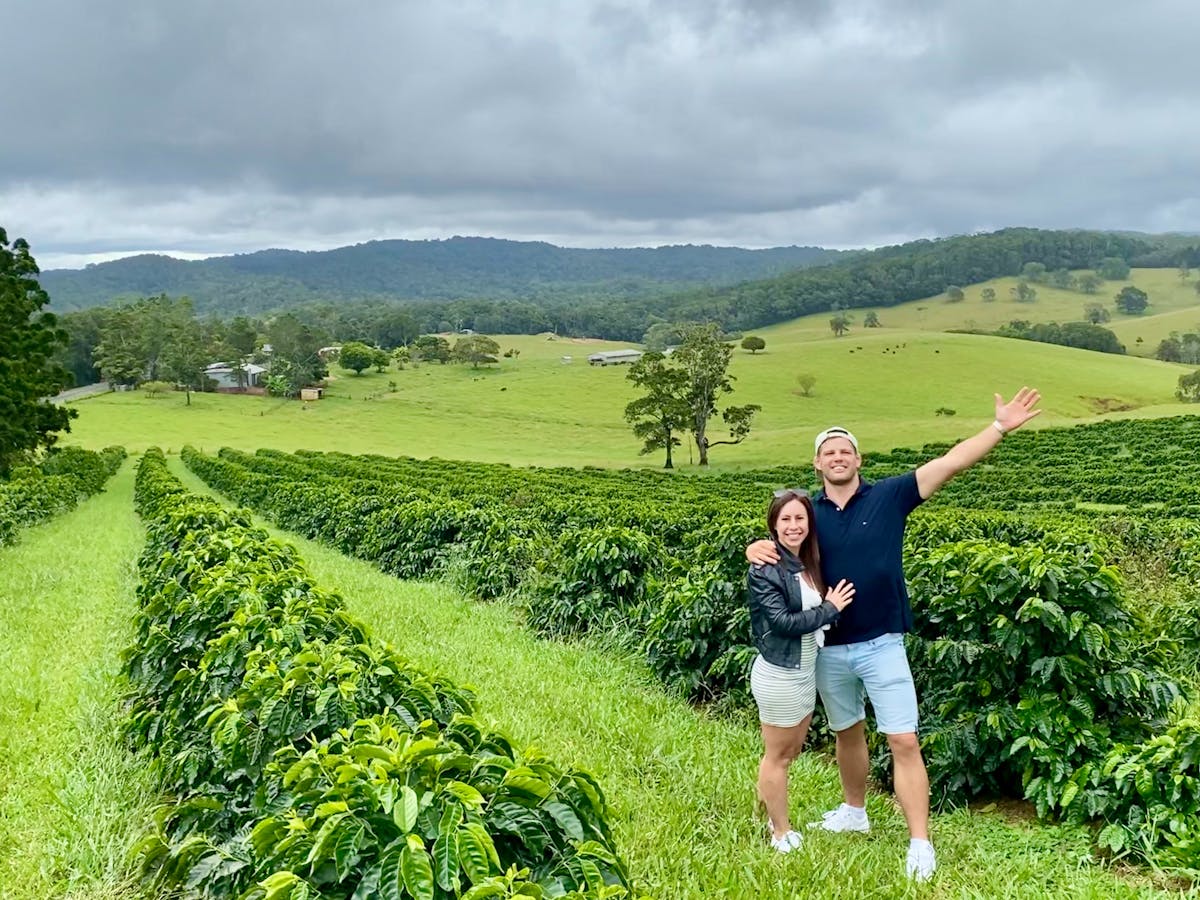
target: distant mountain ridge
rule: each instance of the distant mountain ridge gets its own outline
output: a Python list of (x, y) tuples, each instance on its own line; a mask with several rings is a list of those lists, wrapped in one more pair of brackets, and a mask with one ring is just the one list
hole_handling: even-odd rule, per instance
[(40, 278), (57, 313), (107, 304), (116, 299), (166, 294), (191, 297), (199, 313), (256, 314), (312, 302), (498, 300), (569, 301), (576, 296), (592, 298), (667, 293), (699, 287), (717, 287), (781, 275), (808, 266), (831, 262), (846, 254), (825, 248), (790, 246), (758, 250), (702, 245), (596, 249), (565, 248), (546, 243), (478, 237), (457, 237), (444, 240), (381, 240), (325, 251), (270, 250), (189, 262), (151, 253), (95, 265), (79, 270), (48, 270)]

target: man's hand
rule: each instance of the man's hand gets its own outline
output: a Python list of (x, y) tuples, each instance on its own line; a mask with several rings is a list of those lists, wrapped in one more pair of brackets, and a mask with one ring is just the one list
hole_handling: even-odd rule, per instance
[(750, 563), (761, 565), (774, 564), (779, 562), (779, 556), (773, 541), (769, 540), (760, 540), (753, 543), (746, 548), (746, 558)]
[(1013, 399), (1005, 403), (1000, 394), (995, 394), (995, 418), (1006, 432), (1020, 427), (1028, 421), (1041, 413), (1041, 409), (1037, 409), (1036, 405), (1040, 400), (1040, 394), (1037, 390), (1022, 386)]

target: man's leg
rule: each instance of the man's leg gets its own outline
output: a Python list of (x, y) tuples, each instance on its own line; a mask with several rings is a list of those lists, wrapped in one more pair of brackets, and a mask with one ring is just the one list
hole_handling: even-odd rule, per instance
[[(911, 733), (888, 734), (887, 738), (894, 759), (894, 772), (895, 794), (904, 814), (911, 837), (928, 841), (929, 800), (929, 781), (916, 733)], [(839, 755), (841, 746), (839, 734)]]
[(919, 881), (926, 881), (936, 871), (936, 856), (928, 835), (929, 807), (929, 783), (917, 736), (918, 712), (916, 693), (901, 634), (889, 634), (870, 642), (869, 652), (860, 661), (860, 673), (876, 716), (878, 730), (887, 736), (894, 760), (895, 793), (905, 816), (910, 833), (910, 841), (906, 861), (906, 874)]
[(855, 724), (836, 733), (836, 757), (845, 803), (856, 808), (865, 808), (867, 779), (869, 771), (869, 753), (865, 733), (865, 720), (860, 720)]
[(865, 809), (866, 783), (869, 763), (865, 736), (863, 683), (851, 668), (848, 646), (833, 646), (822, 649), (817, 660), (817, 684), (830, 726), (837, 734), (836, 754), (844, 798), (843, 805), (824, 814), (822, 821), (810, 824), (832, 831), (869, 832), (869, 822)]

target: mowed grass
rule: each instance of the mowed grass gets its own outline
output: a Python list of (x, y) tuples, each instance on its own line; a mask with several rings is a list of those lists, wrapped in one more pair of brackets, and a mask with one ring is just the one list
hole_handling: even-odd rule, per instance
[(24, 532), (18, 545), (0, 549), (0, 895), (7, 900), (45, 900), (51, 898), (110, 900), (139, 896), (126, 881), (127, 851), (148, 818), (152, 795), (143, 762), (129, 756), (118, 738), (119, 697), (115, 683), (119, 651), (128, 643), (136, 580), (134, 566), (144, 535), (132, 507), (133, 466), (129, 462), (110, 482), (107, 490), (70, 513)]
[[(890, 307), (871, 307), (847, 311), (853, 317), (851, 336), (872, 332), (862, 326), (868, 312), (877, 313), (883, 330), (942, 332), (957, 329), (994, 330), (1016, 319), (1033, 322), (1083, 322), (1085, 305), (1098, 302), (1108, 310), (1112, 320), (1104, 326), (1115, 332), (1131, 355), (1152, 357), (1160, 341), (1172, 332), (1200, 332), (1200, 296), (1194, 288), (1200, 273), (1193, 273), (1188, 280), (1179, 279), (1177, 269), (1134, 269), (1128, 281), (1104, 282), (1094, 295), (1036, 284), (1037, 300), (1031, 304), (1013, 301), (1010, 291), (1019, 283), (1017, 278), (1000, 278), (962, 287), (965, 299), (951, 304), (944, 293)], [(1131, 284), (1146, 292), (1150, 301), (1146, 312), (1135, 317), (1117, 311), (1113, 300), (1122, 287)], [(830, 312), (806, 316), (780, 327), (799, 330), (812, 339), (825, 339), (830, 333)], [(981, 299), (985, 288), (993, 288), (997, 299), (989, 304)], [(770, 329), (759, 332), (766, 336)]]
[[(623, 345), (501, 335), (500, 346), (521, 349), (521, 356), (490, 367), (429, 365), (358, 376), (338, 370), (325, 400), (310, 403), (249, 396), (194, 394), (189, 408), (180, 393), (153, 399), (139, 392), (110, 394), (73, 403), (79, 414), (68, 440), (94, 449), (119, 443), (135, 451), (154, 445), (176, 450), (188, 442), (212, 452), (221, 447), (330, 450), (541, 465), (661, 466), (661, 453), (644, 456), (623, 417), (624, 406), (635, 396), (624, 366), (590, 367), (584, 357), (596, 349)], [(749, 439), (736, 446), (713, 446), (710, 459), (715, 467), (755, 467), (807, 460), (812, 435), (834, 422), (854, 429), (868, 450), (958, 439), (985, 427), (992, 419), (992, 393), (1010, 394), (1024, 384), (1039, 386), (1045, 399), (1037, 427), (1076, 424), (1107, 415), (1168, 415), (1195, 411), (1172, 400), (1177, 381), (1187, 367), (1000, 338), (889, 329), (860, 329), (838, 339), (792, 323), (761, 330), (767, 351), (753, 355), (738, 348), (731, 366), (736, 390), (725, 402), (762, 406)], [(803, 372), (818, 379), (810, 397), (801, 395), (796, 379)], [(676, 462), (685, 468), (694, 454), (687, 443), (676, 451)], [(719, 416), (711, 423), (711, 440), (724, 437)], [(938, 408), (954, 409), (956, 416), (936, 415)]]
[[(561, 763), (585, 767), (598, 775), (611, 806), (617, 842), (639, 884), (658, 898), (720, 898), (766, 900), (903, 897), (976, 898), (1139, 898), (1181, 896), (1185, 893), (1156, 887), (1147, 872), (1106, 868), (1093, 858), (1086, 830), (1007, 820), (994, 812), (962, 810), (936, 817), (933, 826), (942, 870), (934, 882), (918, 888), (905, 880), (902, 862), (908, 839), (901, 816), (889, 796), (875, 793), (868, 800), (874, 828), (869, 836), (808, 832), (803, 850), (783, 858), (769, 850), (754, 805), (754, 780), (761, 748), (749, 711), (740, 719), (712, 717), (663, 691), (639, 660), (585, 644), (541, 641), (525, 630), (513, 605), (469, 602), (444, 583), (402, 582), (314, 542), (271, 528), (271, 532), (297, 547), (320, 585), (342, 592), (351, 611), (413, 662), (476, 688), (484, 718), (511, 734), (522, 747), (534, 747)], [(840, 800), (836, 770), (830, 759), (807, 752), (793, 766), (791, 806), (796, 823), (811, 821)], [(170, 467), (192, 489), (211, 493), (174, 458)]]

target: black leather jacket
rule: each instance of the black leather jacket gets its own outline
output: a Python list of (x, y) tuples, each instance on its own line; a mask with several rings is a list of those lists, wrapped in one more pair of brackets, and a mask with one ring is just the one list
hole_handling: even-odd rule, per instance
[(835, 621), (839, 615), (837, 608), (826, 599), (816, 608), (802, 609), (801, 585), (795, 576), (805, 568), (797, 558), (776, 543), (781, 562), (771, 565), (750, 565), (747, 578), (747, 596), (749, 604), (753, 642), (766, 662), (782, 667), (800, 668), (802, 664), (802, 642), (799, 638)]

